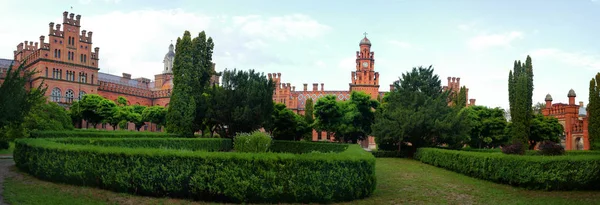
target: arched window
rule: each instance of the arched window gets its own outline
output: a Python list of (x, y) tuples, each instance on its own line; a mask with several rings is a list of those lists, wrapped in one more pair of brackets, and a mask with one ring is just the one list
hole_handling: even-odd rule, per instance
[(68, 91), (67, 89), (66, 96), (65, 95), (67, 103), (71, 103), (73, 102), (74, 94), (73, 90), (69, 89)]
[(59, 48), (58, 53), (58, 58), (61, 58), (61, 50)]
[(85, 97), (86, 93), (85, 91), (80, 91), (79, 94), (79, 99), (80, 101), (83, 97), (84, 95)]
[(51, 95), (51, 101), (54, 102), (59, 102), (61, 97), (61, 90), (58, 88), (56, 87), (52, 90)]

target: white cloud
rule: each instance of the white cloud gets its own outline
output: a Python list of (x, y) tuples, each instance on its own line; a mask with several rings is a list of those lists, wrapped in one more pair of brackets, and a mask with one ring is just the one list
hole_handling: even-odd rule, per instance
[(485, 34), (477, 36), (469, 40), (467, 44), (470, 48), (476, 50), (480, 50), (491, 47), (509, 47), (512, 42), (516, 40), (524, 38), (524, 33), (517, 31), (510, 32), (499, 34)]
[(326, 66), (326, 63), (321, 60), (317, 60), (319, 61), (316, 61), (314, 65), (319, 68), (326, 68), (327, 64)]
[(592, 54), (576, 52), (568, 52), (560, 49), (552, 48), (546, 48), (544, 49), (537, 49), (530, 52), (529, 53), (533, 58), (537, 58), (554, 59), (572, 66), (592, 70), (600, 70), (600, 55), (596, 54)]
[(413, 45), (407, 42), (394, 40), (390, 40), (389, 43), (393, 45), (395, 45), (401, 48), (411, 48), (412, 46)]

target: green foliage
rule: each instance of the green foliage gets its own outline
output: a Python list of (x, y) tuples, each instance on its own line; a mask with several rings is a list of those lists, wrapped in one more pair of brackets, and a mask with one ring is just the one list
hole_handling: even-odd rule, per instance
[(455, 108), (460, 109), (466, 107), (467, 101), (467, 93), (466, 88), (467, 87), (463, 86), (459, 89), (459, 91), (458, 93), (454, 93), (453, 96), (452, 103)]
[(368, 95), (366, 93), (353, 91), (348, 101), (338, 101), (342, 110), (343, 117), (341, 122), (336, 129), (336, 136), (339, 136), (341, 141), (355, 143), (359, 140), (366, 140), (368, 136), (372, 131), (371, 127), (375, 117), (375, 111), (379, 106), (379, 102), (373, 99)]
[(249, 152), (256, 153), (267, 152), (267, 151), (271, 145), (272, 141), (272, 137), (263, 132), (255, 131), (251, 133), (238, 133), (234, 138), (234, 150), (238, 152)]
[(291, 153), (295, 154), (314, 153), (328, 153), (330, 152), (337, 153), (345, 151), (348, 148), (349, 144), (336, 143), (326, 142), (317, 142), (295, 141), (286, 141), (276, 140), (270, 147), (269, 151), (279, 153)]
[(539, 103), (534, 104), (532, 108), (533, 113), (536, 114), (542, 114), (542, 110), (545, 109), (546, 105), (546, 104), (542, 102), (537, 102)]
[(420, 147), (437, 146), (445, 144), (454, 148), (458, 148), (467, 142), (468, 138), (469, 124), (467, 116), (468, 113), (448, 106), (449, 92), (442, 90), (441, 83), (438, 76), (434, 74), (434, 70), (432, 66), (424, 67), (413, 68), (412, 71), (403, 74), (399, 81), (394, 83), (395, 89), (384, 97), (384, 103), (375, 115), (375, 122), (372, 128), (377, 144), (395, 145), (399, 148), (405, 143), (410, 143), (413, 149)]
[(372, 153), (374, 157), (379, 158), (405, 158), (406, 156), (406, 154), (400, 151), (391, 151), (379, 150), (378, 150), (370, 152)]
[(17, 167), (23, 171), (44, 180), (69, 184), (98, 187), (119, 192), (127, 192), (140, 195), (167, 197), (190, 198), (242, 203), (327, 203), (365, 198), (372, 194), (376, 185), (375, 158), (357, 145), (349, 145), (345, 151), (338, 153), (315, 153), (299, 154), (275, 153), (204, 152), (182, 151), (156, 148), (134, 148), (91, 146), (60, 143), (47, 139), (21, 139), (16, 142), (14, 158)]
[(565, 151), (563, 147), (559, 144), (555, 142), (551, 141), (544, 141), (540, 143), (539, 148), (539, 153), (542, 155), (547, 155), (551, 156), (556, 155), (561, 155), (565, 154)]
[(274, 139), (281, 140), (300, 140), (307, 133), (305, 128), (300, 128), (300, 123), (304, 121), (304, 119), (296, 114), (291, 110), (287, 108), (285, 104), (280, 103), (276, 103), (270, 119), (267, 122), (264, 127), (267, 131), (272, 133)]
[[(274, 84), (272, 80), (267, 78), (263, 73), (258, 73), (253, 70), (247, 71), (225, 70), (222, 77), (222, 87), (214, 86), (209, 92), (210, 100), (210, 104), (208, 124), (212, 126), (221, 128), (221, 136), (231, 137), (239, 132), (249, 132), (261, 128), (270, 118), (274, 108), (272, 97), (274, 89)], [(224, 126), (227, 126), (227, 132), (224, 132)]]
[(49, 130), (47, 131), (33, 131), (29, 134), (31, 138), (163, 138), (172, 137), (170, 138), (179, 137), (184, 137), (178, 135), (159, 132), (143, 132), (121, 131), (115, 131), (93, 130), (73, 130), (57, 131)]
[(600, 150), (600, 71), (595, 77), (590, 80), (589, 93), (589, 101), (587, 109), (588, 113), (588, 136), (590, 147), (590, 149), (595, 150)]
[[(531, 121), (529, 131), (530, 129), (530, 135), (528, 143), (526, 148), (530, 149), (534, 149), (537, 143), (544, 141), (560, 142), (560, 137), (564, 132), (564, 128), (559, 122), (557, 118), (548, 116), (548, 117), (541, 114), (532, 114), (533, 118)], [(512, 131), (514, 124), (512, 123), (508, 123), (505, 132), (505, 136), (509, 136), (514, 132)]]
[(163, 107), (159, 106), (153, 106), (149, 107), (146, 107), (142, 112), (142, 121), (153, 123), (159, 126), (165, 126), (166, 124), (166, 117), (167, 109)]
[(32, 108), (28, 115), (26, 116), (22, 126), (29, 131), (38, 130), (69, 130), (73, 129), (72, 121), (66, 109), (62, 107), (56, 103), (52, 102), (48, 102), (46, 103), (41, 103)]
[(194, 86), (197, 80), (197, 73), (194, 67), (194, 52), (195, 50), (192, 44), (191, 35), (189, 31), (185, 31), (183, 37), (178, 37), (176, 44), (176, 52), (173, 65), (173, 88), (166, 117), (167, 126), (166, 124), (167, 132), (181, 135), (190, 136), (194, 136), (194, 126), (196, 114), (196, 107), (197, 105)]
[(511, 144), (521, 143), (525, 146), (518, 146), (521, 147), (526, 148), (530, 137), (530, 128), (532, 117), (533, 108), (532, 107), (533, 79), (533, 69), (531, 57), (527, 56), (526, 62), (524, 64), (519, 61), (515, 61), (513, 70), (509, 72), (509, 80), (508, 78), (510, 113), (512, 125), (511, 134)]
[(313, 99), (311, 98), (307, 98), (305, 102), (305, 113), (304, 111), (305, 123), (306, 121), (309, 125), (313, 124), (314, 120), (314, 110)]
[(106, 102), (106, 99), (96, 94), (86, 94), (78, 103), (71, 106), (72, 109), (78, 110), (78, 112), (72, 112), (73, 114), (71, 116), (74, 114), (80, 113), (81, 119), (85, 120), (90, 123), (95, 127), (98, 123), (107, 120), (103, 117), (112, 115), (106, 113), (107, 111), (106, 107), (101, 107), (101, 102), (108, 106), (110, 103)]
[[(144, 148), (172, 149), (177, 150), (206, 151), (230, 151), (232, 148), (232, 140), (223, 138), (59, 138), (57, 139), (48, 139), (51, 141), (68, 144), (87, 145), (110, 147)], [(165, 137), (165, 135), (161, 136)]]
[(205, 120), (208, 114), (209, 108), (207, 96), (203, 94), (210, 88), (209, 86), (211, 77), (215, 74), (213, 69), (212, 56), (214, 47), (214, 43), (211, 37), (207, 37), (205, 31), (201, 31), (192, 41), (193, 48), (192, 49), (193, 68), (190, 73), (193, 80), (191, 86), (192, 90), (191, 92), (196, 102), (196, 111), (194, 122), (194, 130), (197, 131), (202, 130), (206, 127)]
[(504, 115), (504, 110), (498, 107), (496, 108), (490, 108), (483, 106), (471, 106), (466, 108), (471, 124), (469, 133), (470, 139), (469, 146), (475, 148), (492, 148), (500, 146), (508, 142), (507, 135), (505, 135), (505, 129), (507, 125), (507, 122)]
[(122, 96), (118, 96), (117, 101), (116, 99), (116, 104), (119, 106), (127, 106), (129, 104), (127, 99), (126, 98)]
[(4, 150), (3, 149), (5, 150), (10, 148), (10, 145), (8, 140), (4, 139), (0, 139), (0, 150)]
[(328, 132), (335, 132), (339, 126), (343, 123), (343, 119), (344, 114), (341, 107), (344, 103), (338, 103), (336, 100), (337, 97), (334, 95), (327, 95), (318, 99), (314, 107), (315, 123), (315, 127), (320, 130), (325, 130)]
[(431, 148), (420, 148), (416, 156), (422, 162), (481, 179), (532, 189), (557, 190), (567, 190), (596, 189), (600, 188), (600, 155), (594, 154), (590, 154), (574, 156), (557, 156), (553, 157), (505, 155), (500, 153), (490, 153), (446, 150)]

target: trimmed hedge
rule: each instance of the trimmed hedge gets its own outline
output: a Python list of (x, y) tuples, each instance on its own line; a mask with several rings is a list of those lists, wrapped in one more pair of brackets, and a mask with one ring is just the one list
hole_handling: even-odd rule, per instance
[(219, 138), (201, 138), (197, 139), (193, 138), (60, 138), (56, 139), (48, 139), (48, 140), (60, 143), (82, 145), (90, 145), (108, 147), (146, 148), (171, 149), (197, 151), (201, 150), (204, 151), (230, 151), (232, 148), (232, 143), (231, 139)]
[(493, 153), (447, 150), (431, 148), (420, 148), (417, 153), (416, 158), (422, 162), (481, 179), (532, 189), (561, 190), (600, 189), (600, 155), (592, 153), (588, 155), (544, 156), (524, 156), (508, 155), (500, 153)]
[(270, 150), (271, 152), (300, 154), (305, 153), (328, 153), (330, 152), (337, 153), (345, 151), (348, 148), (349, 144), (348, 144), (321, 142), (292, 141), (280, 140), (274, 140), (274, 143), (271, 145)]
[[(278, 203), (288, 202), (309, 203), (324, 203), (354, 200), (372, 195), (376, 185), (375, 166), (375, 158), (357, 145), (348, 145), (343, 152), (294, 154), (286, 153), (252, 153), (195, 151), (152, 148), (107, 147), (90, 145), (70, 144), (65, 142), (79, 143), (86, 139), (44, 139), (26, 138), (17, 140), (14, 153), (14, 159), (19, 169), (41, 179), (63, 183), (96, 187), (121, 192), (162, 197), (162, 196), (231, 202), (245, 202)], [(111, 139), (101, 139), (98, 145), (112, 143)], [(132, 139), (117, 139), (127, 141)], [(303, 145), (289, 147), (303, 147)]]
[(406, 154), (402, 152), (396, 151), (395, 151), (376, 150), (375, 150), (370, 153), (372, 153), (374, 157), (379, 158), (405, 158), (406, 156)]
[(179, 135), (160, 132), (145, 132), (123, 131), (110, 131), (88, 130), (71, 130), (67, 131), (33, 131), (29, 134), (31, 138), (175, 138), (179, 137)]

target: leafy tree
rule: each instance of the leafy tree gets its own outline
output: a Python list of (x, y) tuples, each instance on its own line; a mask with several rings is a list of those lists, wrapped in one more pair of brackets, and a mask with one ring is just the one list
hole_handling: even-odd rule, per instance
[(462, 86), (459, 90), (459, 92), (453, 94), (454, 98), (452, 100), (454, 108), (455, 106), (457, 109), (461, 109), (465, 107), (466, 107), (467, 101), (466, 91), (466, 87), (464, 86)]
[(66, 109), (54, 102), (50, 102), (46, 103), (41, 103), (32, 108), (28, 115), (25, 118), (23, 125), (24, 128), (29, 131), (38, 130), (69, 130), (73, 129), (72, 121)]
[(74, 125), (79, 128), (83, 127), (82, 126), (81, 124), (83, 119), (82, 114), (82, 110), (80, 105), (80, 101), (74, 101), (70, 106), (68, 111), (67, 112), (72, 121), (73, 125)]
[(337, 131), (338, 128), (343, 122), (344, 113), (343, 113), (341, 105), (345, 105), (342, 103), (338, 103), (335, 95), (327, 95), (318, 99), (314, 107), (315, 119), (315, 125), (319, 130), (323, 130), (327, 131), (328, 135), (329, 136)]
[(178, 37), (176, 45), (176, 52), (173, 67), (173, 90), (170, 99), (170, 105), (167, 112), (167, 130), (168, 132), (190, 137), (194, 135), (194, 125), (196, 114), (196, 101), (194, 89), (193, 87), (198, 79), (192, 78), (195, 76), (194, 71), (194, 51), (190, 31), (185, 31), (183, 37)]
[[(530, 137), (527, 146), (528, 149), (534, 149), (537, 143), (544, 141), (550, 141), (558, 143), (560, 142), (560, 137), (564, 132), (563, 126), (559, 123), (557, 118), (553, 117), (547, 117), (541, 114), (532, 114), (532, 120), (530, 126)], [(512, 133), (513, 123), (509, 123), (505, 131), (507, 137)]]
[(128, 104), (128, 100), (124, 97), (122, 96), (118, 96), (116, 104), (119, 106), (127, 106)]
[(310, 123), (307, 122), (305, 118), (301, 116), (296, 114), (295, 116), (296, 122), (296, 131), (295, 136), (296, 134), (297, 139), (303, 139), (309, 141), (313, 140), (312, 139), (312, 131), (313, 129)]
[(143, 112), (146, 108), (146, 106), (138, 105), (131, 105), (133, 106), (129, 106), (131, 111), (131, 113), (129, 117), (129, 121), (133, 123), (135, 125), (135, 129), (138, 131), (140, 131), (141, 127), (143, 127), (147, 121), (145, 121), (142, 115), (143, 115)]
[(600, 149), (600, 71), (595, 77), (591, 79), (589, 89), (589, 101), (587, 109), (588, 113), (588, 137), (590, 145), (590, 149), (595, 150)]
[(492, 148), (497, 147), (504, 144), (508, 141), (505, 134), (505, 129), (507, 125), (507, 122), (504, 115), (504, 110), (500, 108), (490, 108), (483, 106), (472, 106), (465, 108), (468, 112), (471, 124), (471, 128), (469, 132), (470, 137), (470, 141), (469, 143), (470, 147), (479, 148), (487, 147), (488, 148)]
[(304, 118), (296, 114), (291, 110), (287, 108), (285, 104), (280, 103), (276, 103), (270, 120), (265, 124), (264, 128), (269, 132), (271, 132), (273, 137), (278, 140), (299, 140), (306, 136), (307, 128), (309, 132), (311, 127), (309, 127)]
[(366, 140), (368, 136), (372, 131), (371, 127), (375, 117), (375, 111), (379, 106), (379, 102), (370, 98), (370, 96), (363, 92), (359, 92), (353, 91), (349, 101), (337, 101), (340, 105), (343, 115), (342, 122), (338, 124), (339, 126), (336, 130), (336, 136), (342, 137), (344, 141), (355, 143), (359, 140)]
[(453, 148), (461, 147), (468, 139), (468, 124), (466, 112), (448, 106), (448, 101), (449, 91), (443, 91), (439, 77), (433, 73), (434, 71), (433, 66), (414, 68), (409, 72), (403, 74), (399, 81), (394, 83), (394, 90), (384, 97), (384, 103), (379, 111), (375, 114), (375, 122), (372, 127), (373, 133), (378, 144), (395, 144), (399, 150), (403, 143), (410, 143), (413, 152), (419, 147), (447, 145)]
[(166, 115), (167, 111), (164, 107), (158, 106), (150, 106), (152, 107), (147, 107), (143, 110), (142, 115), (142, 117), (143, 121), (153, 123), (157, 125), (157, 127), (165, 126), (166, 122)]
[(542, 102), (537, 102), (539, 103), (534, 104), (532, 108), (533, 113), (536, 114), (542, 114), (542, 110), (545, 109), (546, 104)]
[(270, 118), (273, 111), (273, 102), (272, 97), (274, 89), (273, 81), (269, 79), (262, 73), (258, 73), (253, 70), (247, 71), (236, 71), (235, 69), (232, 71), (224, 70), (222, 80), (222, 88), (214, 87), (211, 91), (211, 105), (218, 105), (218, 107), (211, 106), (210, 111), (212, 124), (216, 124), (221, 130), (221, 136), (226, 136), (230, 137), (239, 132), (251, 132), (262, 127), (266, 121)]
[(106, 99), (96, 94), (87, 94), (75, 105), (78, 105), (81, 114), (81, 118), (92, 124), (95, 127), (99, 123), (105, 120), (104, 116), (111, 116), (106, 114), (106, 110), (101, 110), (101, 102), (105, 101)]
[(519, 146), (525, 149), (529, 140), (531, 119), (533, 117), (531, 113), (533, 112), (532, 105), (533, 81), (533, 73), (532, 60), (528, 55), (526, 61), (524, 64), (519, 61), (515, 61), (513, 70), (509, 72), (509, 96), (510, 112), (512, 124), (511, 134), (512, 136), (511, 143), (521, 143), (525, 146)]
[(97, 113), (101, 118), (103, 123), (108, 123), (112, 125), (115, 130), (117, 126), (122, 120), (126, 119), (126, 117), (127, 113), (123, 114), (121, 113), (123, 112), (127, 112), (123, 110), (122, 111), (121, 106), (117, 106), (117, 105), (114, 101), (106, 99), (103, 98), (98, 104), (98, 108)]

